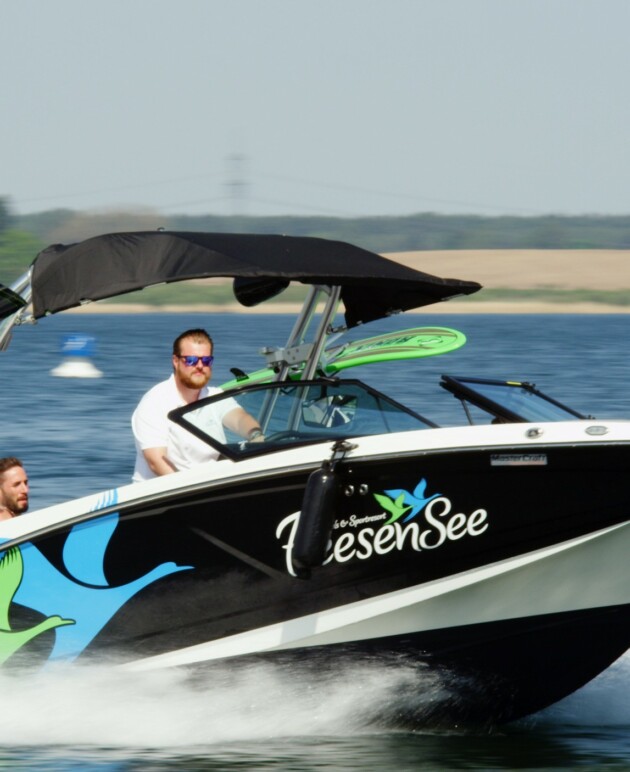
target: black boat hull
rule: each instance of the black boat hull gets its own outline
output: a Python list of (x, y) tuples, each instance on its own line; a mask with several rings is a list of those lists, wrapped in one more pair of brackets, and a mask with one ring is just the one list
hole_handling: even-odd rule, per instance
[[(6, 658), (5, 668), (21, 660), (113, 658), (129, 667), (153, 668), (259, 657), (324, 660), (333, 665), (346, 657), (393, 659), (441, 670), (458, 696), (435, 708), (435, 718), (454, 721), (507, 721), (540, 709), (577, 689), (619, 657), (630, 646), (630, 608), (627, 603), (630, 493), (623, 480), (630, 463), (630, 447), (589, 445), (542, 448), (487, 448), (354, 458), (339, 464), (331, 543), (323, 564), (300, 577), (290, 558), (306, 483), (313, 468), (284, 469), (264, 476), (245, 475), (173, 492), (114, 503), (42, 531), (17, 544), (24, 564), (23, 582), (11, 605), (14, 631), (54, 617), (61, 620)], [(101, 565), (88, 564), (95, 554), (101, 550)]]

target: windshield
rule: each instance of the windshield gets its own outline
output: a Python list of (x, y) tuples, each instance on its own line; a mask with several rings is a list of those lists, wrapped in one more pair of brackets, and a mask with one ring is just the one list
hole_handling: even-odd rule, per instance
[[(236, 459), (267, 453), (294, 446), (353, 437), (417, 430), (434, 426), (431, 422), (367, 386), (359, 381), (323, 379), (318, 381), (285, 382), (251, 386), (204, 399), (171, 412), (169, 418), (212, 446), (229, 458)], [(225, 408), (227, 400), (230, 409), (242, 408), (259, 422), (265, 438), (249, 441), (229, 430), (229, 412)], [(216, 415), (224, 416), (223, 422), (217, 422)]]
[[(559, 421), (586, 418), (579, 413), (542, 393), (532, 384), (525, 382), (467, 378), (443, 375), (441, 386), (455, 395), (464, 404), (468, 403), (490, 414), (496, 421), (505, 422)], [(467, 408), (467, 410), (472, 423), (472, 416)]]

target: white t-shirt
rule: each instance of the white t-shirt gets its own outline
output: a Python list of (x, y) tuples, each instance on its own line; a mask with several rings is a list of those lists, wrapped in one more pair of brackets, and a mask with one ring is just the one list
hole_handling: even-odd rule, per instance
[[(142, 451), (149, 448), (160, 447), (167, 447), (167, 457), (179, 471), (210, 460), (216, 460), (219, 454), (216, 450), (181, 427), (169, 420), (167, 416), (170, 411), (185, 404), (176, 386), (174, 374), (169, 379), (157, 384), (144, 395), (133, 414), (131, 420), (136, 448), (136, 460), (133, 481), (137, 482), (155, 477), (148, 464)], [(223, 418), (233, 409), (238, 407), (238, 403), (232, 399), (226, 399), (212, 406), (212, 413), (205, 411), (203, 416), (212, 422), (211, 435), (221, 441), (225, 441), (222, 425)], [(206, 386), (201, 389), (199, 399), (221, 393), (222, 389)]]

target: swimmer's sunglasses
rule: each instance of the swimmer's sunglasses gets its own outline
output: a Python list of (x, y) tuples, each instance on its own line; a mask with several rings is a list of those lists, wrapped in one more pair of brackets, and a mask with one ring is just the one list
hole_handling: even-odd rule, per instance
[(183, 360), (185, 366), (190, 367), (196, 366), (199, 361), (201, 361), (204, 367), (208, 367), (212, 365), (214, 360), (214, 356), (207, 356), (185, 355), (176, 355), (179, 359)]

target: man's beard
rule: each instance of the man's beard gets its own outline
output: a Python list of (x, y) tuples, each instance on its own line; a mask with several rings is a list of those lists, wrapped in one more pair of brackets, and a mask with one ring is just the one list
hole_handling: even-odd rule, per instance
[(197, 371), (190, 373), (184, 371), (180, 371), (179, 376), (182, 384), (188, 388), (195, 389), (201, 389), (207, 384), (210, 379), (210, 372), (206, 373)]
[(16, 515), (22, 514), (28, 510), (29, 503), (27, 498), (26, 500), (22, 499), (9, 499), (8, 504), (8, 508)]

